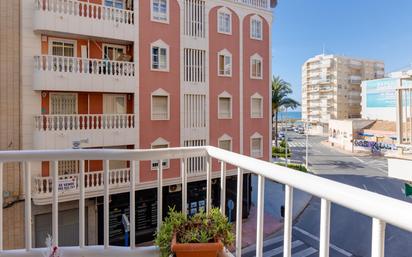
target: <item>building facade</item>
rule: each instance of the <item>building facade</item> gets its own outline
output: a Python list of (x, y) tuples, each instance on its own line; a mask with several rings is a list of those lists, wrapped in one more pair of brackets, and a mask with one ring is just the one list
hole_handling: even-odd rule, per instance
[[(19, 100), (13, 102), (21, 116), (9, 127), (20, 128), (15, 142), (19, 149), (56, 149), (79, 148), (138, 149), (212, 145), (268, 161), (271, 154), (270, 91), (271, 60), (270, 56), (272, 10), (277, 1), (205, 0), (91, 0), (87, 1), (41, 0), (20, 0), (17, 19), (21, 31), (19, 35), (20, 49), (16, 67), (20, 67), (19, 82), (6, 85), (18, 90)], [(101, 243), (103, 182), (102, 171), (106, 168), (110, 170), (111, 218), (110, 243), (121, 245), (125, 237), (120, 218), (128, 213), (128, 191), (132, 161), (105, 161), (91, 160), (83, 165), (76, 161), (67, 161), (35, 163), (21, 168), (31, 172), (30, 184), (33, 201), (33, 246), (43, 246), (46, 235), (51, 233), (51, 204), (54, 173), (58, 175), (59, 205), (59, 241), (61, 245), (76, 245), (78, 241), (76, 228), (78, 223), (77, 207), (79, 171), (85, 169), (86, 196), (87, 244)], [(160, 164), (163, 171), (163, 210), (167, 211), (168, 205), (179, 207), (180, 182), (176, 179), (181, 172), (181, 163), (177, 161), (160, 160), (134, 163), (138, 174), (136, 182), (137, 228), (137, 242), (150, 240), (156, 227), (157, 176)], [(204, 209), (206, 166), (207, 161), (203, 156), (185, 159), (189, 186), (188, 205), (191, 213)], [(227, 185), (237, 185), (232, 177), (237, 172), (231, 167), (227, 167)], [(250, 198), (250, 176), (245, 174), (244, 186), (245, 198)], [(212, 170), (217, 171), (221, 168), (217, 161), (212, 161)], [(8, 49), (15, 49), (18, 43), (11, 41)], [(236, 193), (228, 187), (227, 198)], [(220, 172), (213, 172), (212, 177), (217, 178)], [(27, 192), (19, 192), (21, 199)], [(220, 198), (212, 193), (216, 201)]]
[(302, 119), (315, 123), (322, 124), (327, 124), (330, 119), (337, 119), (360, 118), (361, 110), (361, 81), (366, 80), (380, 78), (384, 77), (384, 62), (378, 61), (352, 58), (334, 55), (318, 55), (306, 61), (302, 68)]

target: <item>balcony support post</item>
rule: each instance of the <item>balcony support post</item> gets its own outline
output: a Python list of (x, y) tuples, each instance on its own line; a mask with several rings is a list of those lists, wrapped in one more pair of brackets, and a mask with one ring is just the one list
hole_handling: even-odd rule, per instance
[(134, 161), (130, 161), (130, 238), (130, 247), (131, 249), (135, 248), (135, 205), (136, 179), (136, 162)]
[(386, 223), (383, 221), (376, 218), (373, 218), (372, 227), (372, 242), (371, 257), (384, 257), (385, 239), (385, 233)]
[(0, 252), (3, 251), (3, 164), (4, 163), (0, 162), (0, 193), (2, 194), (0, 197)]
[(320, 227), (320, 240), (319, 253), (319, 257), (329, 257), (330, 234), (330, 218), (331, 206), (331, 202), (327, 200), (322, 198), (321, 200)]
[(207, 181), (206, 204), (206, 213), (209, 213), (211, 209), (212, 205), (211, 191), (212, 183), (211, 179), (212, 175), (212, 159), (208, 154), (206, 157), (206, 177)]
[(30, 251), (32, 248), (32, 226), (31, 219), (32, 221), (31, 212), (31, 166), (30, 162), (25, 162), (24, 165), (25, 170), (24, 171), (25, 175), (24, 179), (25, 197), (25, 245), (26, 251)]
[(224, 216), (225, 215), (226, 205), (225, 206), (226, 200), (226, 163), (222, 161), (220, 162), (221, 166), (221, 178), (220, 189), (221, 193), (220, 206), (221, 212)]
[(257, 225), (256, 234), (257, 232), (256, 239), (256, 257), (262, 257), (263, 255), (263, 235), (264, 225), (263, 227), (264, 221), (264, 202), (265, 182), (265, 178), (261, 175), (259, 175), (258, 178), (257, 206)]
[(109, 176), (109, 160), (104, 160), (103, 165), (104, 186), (104, 236), (104, 247), (106, 250), (109, 246), (109, 185), (110, 181)]
[(243, 173), (242, 169), (238, 167), (237, 170), (237, 193), (236, 214), (236, 257), (241, 257), (242, 255), (241, 251), (242, 249), (242, 215), (243, 195)]
[(52, 161), (52, 181), (53, 190), (52, 188), (53, 193), (52, 206), (52, 235), (54, 244), (58, 245), (59, 242), (58, 237), (58, 161)]
[(85, 173), (85, 167), (84, 160), (80, 160), (79, 163), (79, 184), (78, 186), (80, 190), (79, 203), (79, 247), (81, 248), (85, 246)]
[(285, 195), (284, 216), (284, 240), (283, 249), (284, 247), (283, 257), (291, 257), (291, 253), (292, 231), (293, 209), (293, 188), (289, 185), (285, 185)]
[(157, 201), (157, 210), (158, 208), (157, 217), (157, 229), (159, 232), (162, 223), (163, 207), (163, 198), (162, 200), (163, 194), (163, 167), (162, 160), (158, 160), (158, 169), (157, 167), (158, 175), (158, 182)]
[(183, 158), (181, 160), (181, 170), (182, 188), (182, 212), (187, 215), (187, 181), (186, 164), (186, 160), (187, 159)]

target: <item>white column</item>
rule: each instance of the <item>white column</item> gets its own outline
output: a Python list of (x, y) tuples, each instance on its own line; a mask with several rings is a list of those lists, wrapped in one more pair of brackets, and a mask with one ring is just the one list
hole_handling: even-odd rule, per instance
[(208, 156), (206, 158), (206, 169), (207, 175), (206, 173), (207, 179), (206, 183), (207, 181), (206, 199), (206, 213), (209, 213), (211, 209), (212, 205), (211, 191), (212, 187), (211, 175), (212, 169), (212, 158)]
[(58, 161), (52, 161), (52, 184), (53, 188), (52, 193), (53, 191), (52, 211), (52, 236), (55, 244), (58, 245), (58, 194)]
[(157, 229), (159, 232), (162, 221), (163, 207), (162, 191), (163, 193), (163, 175), (162, 177), (163, 169), (162, 160), (158, 160), (158, 169), (157, 167), (158, 175), (158, 181), (157, 200), (157, 206), (158, 210), (157, 215)]
[(26, 249), (27, 251), (31, 250), (32, 246), (32, 231), (31, 224), (32, 226), (31, 219), (32, 221), (31, 212), (31, 166), (30, 162), (25, 162), (25, 171), (24, 169), (25, 177), (24, 183), (25, 193), (25, 243)]
[(85, 169), (84, 160), (79, 161), (79, 189), (80, 193), (79, 200), (79, 246), (84, 248), (85, 244)]
[(104, 248), (108, 248), (109, 246), (109, 160), (104, 160), (103, 165), (104, 186), (104, 206), (103, 204), (104, 210)]
[(285, 195), (284, 216), (284, 243), (283, 247), (284, 247), (283, 257), (291, 257), (291, 252), (292, 232), (293, 210), (293, 189), (290, 185), (285, 185)]
[(3, 207), (2, 209), (3, 203), (3, 164), (4, 163), (0, 162), (0, 193), (2, 194), (0, 197), (0, 253), (3, 249)]
[(330, 232), (330, 217), (331, 205), (330, 201), (329, 201), (325, 199), (321, 199), (321, 203), (320, 232), (320, 240), (319, 253), (319, 257), (329, 257)]
[(185, 214), (187, 214), (187, 183), (186, 164), (186, 160), (187, 159), (183, 158), (181, 160), (181, 170), (182, 188), (182, 212)]
[(243, 194), (243, 171), (239, 168), (237, 168), (237, 199), (236, 220), (236, 257), (241, 257), (242, 243), (242, 214)]
[(264, 221), (264, 199), (265, 183), (265, 179), (262, 175), (258, 175), (258, 193), (257, 198), (258, 196), (257, 203), (257, 214), (256, 245), (256, 257), (262, 257), (263, 255), (263, 235), (264, 225), (263, 227)]
[(384, 257), (385, 239), (385, 233), (386, 223), (383, 221), (376, 218), (373, 218), (372, 229), (372, 242), (371, 257)]
[(135, 199), (136, 183), (135, 185), (136, 177), (136, 165), (135, 161), (130, 161), (130, 248), (135, 248)]
[(220, 203), (221, 212), (224, 216), (225, 215), (226, 205), (225, 206), (226, 202), (226, 163), (222, 161), (221, 162), (221, 175), (220, 192), (221, 196)]

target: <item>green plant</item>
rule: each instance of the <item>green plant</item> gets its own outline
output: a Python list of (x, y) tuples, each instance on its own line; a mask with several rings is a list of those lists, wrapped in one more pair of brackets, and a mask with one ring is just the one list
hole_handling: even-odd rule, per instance
[[(286, 154), (285, 153), (285, 148), (281, 147), (278, 147), (272, 146), (272, 156), (275, 157), (280, 157), (285, 158)], [(287, 156), (290, 157), (291, 157), (291, 152), (289, 147), (287, 150)]]
[(218, 208), (212, 208), (208, 214), (202, 212), (198, 213), (191, 217), (187, 217), (183, 212), (178, 212), (171, 208), (160, 229), (156, 234), (155, 243), (160, 249), (161, 255), (163, 257), (167, 257), (173, 254), (171, 250), (171, 244), (174, 234), (176, 234), (177, 243), (209, 243), (219, 240), (227, 247), (231, 246), (234, 241), (235, 237), (232, 231), (232, 224), (228, 221), (227, 217), (222, 214)]
[[(287, 167), (298, 171), (305, 172), (309, 172), (304, 165), (299, 164), (295, 164), (289, 163), (287, 166)], [(277, 165), (284, 166), (285, 168), (285, 163), (276, 163)]]

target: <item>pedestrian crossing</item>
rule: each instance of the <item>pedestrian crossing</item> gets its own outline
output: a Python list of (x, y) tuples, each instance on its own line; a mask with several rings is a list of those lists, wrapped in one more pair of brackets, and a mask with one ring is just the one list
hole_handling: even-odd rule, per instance
[[(294, 225), (292, 234), (291, 253), (291, 257), (319, 257), (319, 252), (318, 248), (319, 244), (319, 239), (315, 236), (304, 230), (295, 226)], [(284, 235), (268, 239), (263, 242), (263, 257), (283, 257), (283, 236)], [(330, 257), (353, 257), (352, 254), (330, 243)], [(254, 245), (244, 248), (242, 251), (242, 257), (256, 257), (256, 246)]]
[[(293, 148), (296, 147), (304, 147), (305, 149), (306, 145), (306, 141), (304, 140), (292, 140), (294, 141), (289, 141), (288, 143), (289, 147)], [(308, 147), (312, 147), (313, 146), (309, 143), (308, 142)]]
[[(283, 235), (275, 238), (269, 239), (264, 241), (263, 250), (263, 257), (283, 257)], [(291, 242), (292, 257), (313, 257), (318, 256), (318, 250), (314, 248), (300, 240), (295, 240)], [(245, 249), (242, 253), (242, 257), (255, 257), (256, 253), (254, 247), (249, 249)]]

